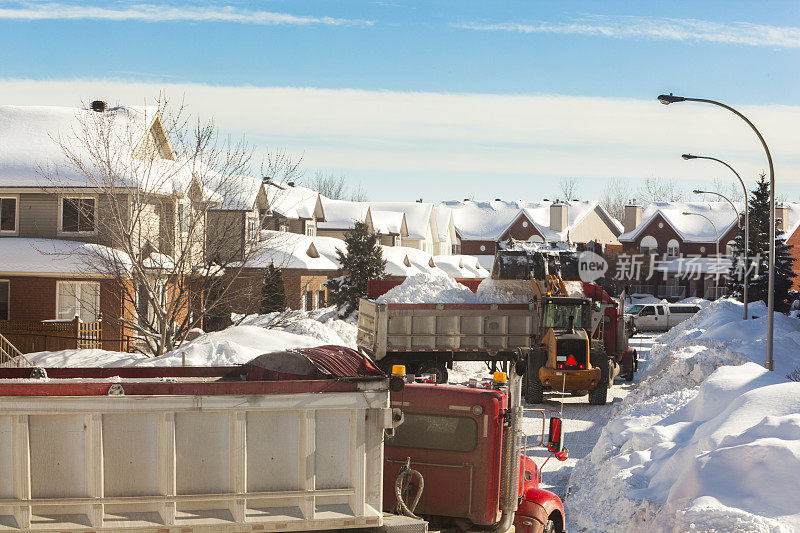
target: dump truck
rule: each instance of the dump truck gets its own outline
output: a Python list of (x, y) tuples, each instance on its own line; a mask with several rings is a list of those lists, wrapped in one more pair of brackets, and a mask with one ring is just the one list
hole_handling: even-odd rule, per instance
[(559, 249), (551, 250), (541, 246), (530, 248), (527, 244), (499, 242), (491, 281), (516, 290), (525, 288), (525, 303), (475, 304), (431, 303), (393, 303), (361, 298), (359, 308), (357, 341), (359, 349), (373, 357), (381, 368), (388, 370), (395, 364), (404, 364), (418, 373), (432, 373), (441, 382), (447, 382), (448, 372), (454, 361), (485, 361), (492, 371), (512, 360), (519, 349), (528, 352), (528, 376), (543, 376), (526, 380), (525, 397), (529, 403), (541, 403), (545, 390), (578, 392), (595, 391), (590, 397), (591, 403), (606, 403), (606, 389), (617, 375), (632, 381), (638, 362), (636, 351), (627, 346), (627, 332), (619, 305), (598, 285), (573, 279), (577, 274), (575, 251)]
[[(324, 346), (264, 354), (244, 365), (226, 367), (0, 368), (0, 439), (6, 452), (0, 464), (0, 525), (8, 531), (75, 532), (104, 531), (163, 533), (358, 530), (372, 533), (395, 531), (424, 532), (437, 515), (459, 516), (463, 508), (478, 508), (478, 494), (426, 508), (438, 496), (434, 490), (425, 491), (418, 513), (425, 511), (424, 518), (394, 513), (384, 494), (386, 475), (396, 476), (395, 463), (384, 461), (384, 442), (402, 426), (404, 416), (425, 415), (425, 397), (438, 393), (434, 384), (395, 384), (390, 404), (390, 380), (368, 358), (346, 347)], [(453, 393), (454, 405), (467, 405), (480, 424), (479, 443), (501, 449), (502, 462), (478, 461), (469, 470), (476, 479), (494, 479), (492, 487), (508, 487), (520, 470), (508, 470), (511, 463), (534, 470), (520, 454), (518, 431), (510, 425), (517, 400), (504, 404), (509, 395), (499, 387), (493, 393), (497, 406), (486, 404), (486, 420), (472, 411), (472, 392)], [(498, 526), (516, 518), (517, 495), (501, 497), (481, 491), (480, 500), (497, 506)], [(435, 488), (437, 476), (421, 466), (430, 434), (420, 434), (417, 445), (404, 436), (411, 469), (421, 468)], [(523, 483), (520, 496), (543, 509), (560, 509), (560, 501)], [(542, 510), (527, 530), (539, 533)], [(560, 448), (560, 430), (553, 432), (554, 449)], [(518, 391), (520, 378), (512, 378), (513, 390)], [(454, 470), (453, 482), (462, 480)]]

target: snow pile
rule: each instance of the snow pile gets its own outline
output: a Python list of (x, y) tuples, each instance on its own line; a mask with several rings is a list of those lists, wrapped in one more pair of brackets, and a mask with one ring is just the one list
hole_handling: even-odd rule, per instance
[(476, 293), (477, 300), (484, 303), (526, 303), (534, 298), (534, 293), (530, 280), (497, 280), (490, 278), (485, 278), (478, 286)]
[[(616, 414), (604, 429), (591, 454), (577, 463), (570, 480), (572, 493), (566, 502), (568, 515), (580, 526), (592, 531), (792, 531), (800, 526), (800, 507), (796, 504), (800, 461), (800, 383), (787, 382), (782, 371), (768, 372), (759, 364), (763, 360), (766, 317), (743, 322), (741, 303), (720, 299), (660, 337), (649, 358), (647, 375), (616, 410)], [(797, 365), (800, 352), (800, 323), (781, 314), (775, 314), (775, 367), (786, 369)], [(763, 303), (750, 306), (752, 315), (765, 315)]]
[(333, 344), (356, 348), (357, 326), (352, 321), (339, 319), (335, 306), (311, 311), (295, 311), (277, 312), (261, 315), (252, 315), (242, 318), (240, 325), (248, 325), (264, 327), (275, 330), (279, 330), (319, 340), (321, 344)]
[(380, 303), (477, 303), (477, 297), (470, 289), (449, 277), (421, 273), (409, 277), (401, 284), (391, 289), (375, 300)]
[(179, 348), (158, 357), (148, 357), (144, 355), (91, 349), (68, 350), (27, 354), (26, 358), (37, 365), (45, 367), (116, 367), (139, 366), (225, 366), (245, 363), (262, 354), (286, 349), (317, 346), (325, 344), (314, 338), (277, 330), (269, 330), (257, 326), (247, 325), (230, 327), (222, 331), (203, 334), (193, 341), (186, 343)]
[(676, 304), (697, 305), (701, 307), (705, 307), (711, 303), (711, 301), (698, 297), (689, 297), (675, 302)]

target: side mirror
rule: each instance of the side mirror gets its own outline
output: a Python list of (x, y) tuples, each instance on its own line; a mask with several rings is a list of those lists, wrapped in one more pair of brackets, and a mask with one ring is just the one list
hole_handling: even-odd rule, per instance
[(561, 417), (552, 417), (550, 420), (549, 434), (548, 439), (548, 450), (552, 453), (560, 453), (563, 449), (562, 433), (563, 433)]

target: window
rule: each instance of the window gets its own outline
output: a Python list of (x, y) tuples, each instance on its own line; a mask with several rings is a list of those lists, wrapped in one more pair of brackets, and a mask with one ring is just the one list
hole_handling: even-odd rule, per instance
[(324, 290), (318, 290), (317, 293), (317, 304), (319, 308), (323, 308), (326, 307), (326, 294)]
[(731, 257), (735, 255), (736, 253), (736, 243), (733, 239), (726, 244), (726, 255), (730, 256)]
[(474, 419), (467, 417), (442, 416), (405, 413), (403, 423), (396, 428), (394, 436), (386, 438), (385, 445), (391, 447), (426, 449), (465, 453), (473, 451), (477, 444), (477, 425)]
[(670, 257), (679, 257), (679, 245), (678, 240), (672, 239), (667, 243), (667, 255)]
[(654, 237), (648, 235), (642, 238), (640, 245), (640, 252), (644, 254), (657, 253), (658, 243)]
[(460, 245), (456, 244), (452, 244), (451, 247), (451, 255), (458, 255), (460, 251), (460, 249), (459, 251)]
[(285, 224), (281, 224), (279, 227), (279, 231), (282, 232), (289, 232), (289, 226)]
[(658, 315), (664, 315), (665, 313), (664, 307), (662, 306), (657, 306), (656, 310), (657, 308)]
[(57, 293), (57, 318), (61, 320), (71, 320), (77, 316), (84, 322), (90, 322), (98, 320), (99, 316), (99, 305), (100, 287), (98, 282), (87, 282), (59, 281), (57, 284), (58, 288)]
[(654, 316), (655, 314), (655, 308), (652, 306), (648, 306), (644, 308), (640, 314), (640, 316)]
[(254, 218), (247, 218), (247, 239), (250, 241), (257, 241), (259, 236), (258, 225), (258, 221)]
[(17, 228), (17, 198), (7, 197), (3, 198), (0, 198), (0, 232), (16, 232)]
[(178, 204), (178, 228), (180, 233), (187, 233), (189, 229), (191, 218), (191, 206), (188, 204)]
[(670, 306), (670, 314), (693, 314), (699, 312), (699, 306)]
[(312, 237), (316, 235), (316, 229), (314, 225), (309, 223), (306, 225), (306, 229), (305, 234), (308, 236), (312, 236)]
[(61, 231), (66, 233), (93, 232), (95, 229), (95, 222), (96, 200), (93, 198), (62, 198)]
[(10, 281), (0, 281), (0, 320), (10, 320)]

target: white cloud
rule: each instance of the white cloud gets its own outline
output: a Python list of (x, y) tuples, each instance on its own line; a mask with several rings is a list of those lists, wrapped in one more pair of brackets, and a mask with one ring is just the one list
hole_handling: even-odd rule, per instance
[(157, 22), (224, 22), (245, 24), (270, 25), (372, 25), (371, 21), (315, 16), (301, 16), (283, 13), (242, 9), (228, 6), (200, 6), (153, 4), (141, 3), (115, 7), (81, 5), (47, 2), (42, 3), (29, 3), (15, 7), (0, 7), (0, 19), (33, 20), (47, 20), (51, 19), (66, 20), (88, 19), (95, 20)]
[[(559, 176), (581, 177), (581, 194), (599, 196), (608, 178), (643, 178), (655, 176), (687, 180), (686, 189), (709, 185), (713, 179), (732, 180), (726, 168), (706, 161), (683, 161), (679, 155), (686, 152), (716, 156), (728, 162), (750, 181), (766, 166), (763, 150), (750, 129), (733, 114), (712, 106), (688, 103), (663, 106), (653, 97), (647, 100), (541, 95), (504, 95), (429, 93), (272, 87), (225, 87), (194, 84), (146, 83), (100, 80), (45, 81), (0, 79), (0, 104), (78, 105), (99, 98), (114, 104), (140, 104), (152, 100), (162, 91), (176, 100), (184, 99), (190, 110), (213, 120), (225, 132), (244, 133), (249, 141), (260, 148), (280, 147), (305, 156), (306, 166), (361, 178), (374, 199), (462, 198), (471, 193), (480, 197), (535, 198), (552, 196)], [(800, 106), (740, 106), (760, 129), (772, 150), (778, 183), (800, 185), (800, 145), (796, 141), (796, 124), (800, 123)]]
[(726, 24), (694, 19), (685, 19), (627, 16), (614, 17), (598, 15), (589, 15), (567, 23), (542, 22), (530, 23), (461, 23), (453, 24), (456, 28), (485, 31), (500, 31), (530, 33), (544, 33), (601, 36), (621, 39), (632, 38), (646, 38), (659, 40), (700, 41), (757, 46), (769, 46), (787, 48), (800, 48), (800, 28), (763, 25), (744, 22), (737, 22)]

